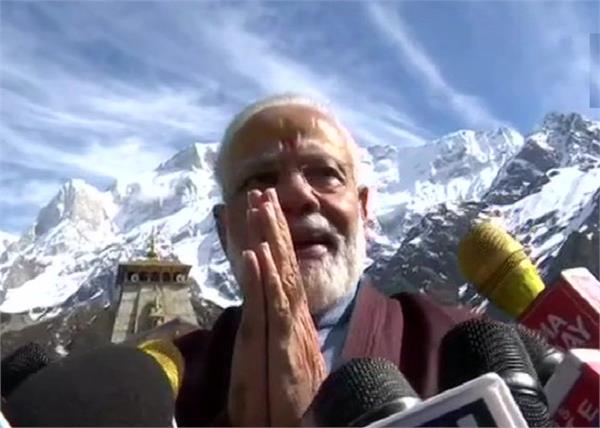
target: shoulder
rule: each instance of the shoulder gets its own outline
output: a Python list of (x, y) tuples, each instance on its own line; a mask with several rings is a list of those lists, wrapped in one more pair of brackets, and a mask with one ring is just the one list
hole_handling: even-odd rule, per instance
[(432, 297), (425, 294), (413, 293), (403, 293), (392, 294), (389, 298), (399, 302), (402, 309), (405, 314), (429, 320), (435, 323), (440, 323), (446, 325), (453, 325), (480, 316), (472, 312), (469, 307), (462, 305), (457, 305), (451, 306), (447, 305), (443, 305), (435, 301)]
[(479, 316), (463, 306), (447, 306), (439, 303), (429, 296), (423, 294), (399, 293), (389, 298), (397, 302), (401, 308), (403, 320), (402, 339), (402, 348), (398, 367), (407, 377), (417, 392), (424, 398), (432, 396), (439, 392), (438, 373), (441, 343), (445, 335), (459, 323)]

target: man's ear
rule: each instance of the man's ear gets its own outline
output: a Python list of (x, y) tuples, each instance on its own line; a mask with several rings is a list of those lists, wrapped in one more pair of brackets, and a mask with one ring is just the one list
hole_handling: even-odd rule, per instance
[(358, 196), (360, 207), (360, 211), (362, 218), (366, 221), (368, 217), (369, 211), (368, 213), (369, 191), (368, 187), (364, 186), (359, 186), (358, 191)]
[(215, 222), (220, 243), (225, 254), (227, 254), (227, 245), (226, 212), (226, 208), (225, 204), (217, 204), (213, 207), (212, 211)]

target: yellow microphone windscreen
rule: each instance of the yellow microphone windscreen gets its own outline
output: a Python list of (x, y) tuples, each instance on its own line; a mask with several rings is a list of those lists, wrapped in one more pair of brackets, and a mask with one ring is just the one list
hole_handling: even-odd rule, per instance
[(139, 345), (138, 348), (155, 359), (162, 368), (168, 378), (175, 395), (177, 395), (182, 382), (184, 370), (184, 359), (177, 347), (172, 342), (164, 340), (150, 340)]
[(459, 268), (468, 281), (474, 284), (478, 291), (496, 305), (514, 317), (518, 317), (529, 305), (545, 287), (535, 267), (530, 259), (525, 253), (522, 245), (500, 227), (489, 222), (483, 222), (474, 226), (459, 243), (458, 256)]

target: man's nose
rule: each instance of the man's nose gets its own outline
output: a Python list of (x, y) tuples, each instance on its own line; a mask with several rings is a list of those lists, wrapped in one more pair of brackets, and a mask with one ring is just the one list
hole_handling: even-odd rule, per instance
[(301, 216), (313, 212), (318, 211), (320, 207), (319, 201), (313, 189), (300, 172), (293, 172), (282, 177), (279, 181), (276, 189), (281, 206), (284, 213), (287, 218), (291, 216)]

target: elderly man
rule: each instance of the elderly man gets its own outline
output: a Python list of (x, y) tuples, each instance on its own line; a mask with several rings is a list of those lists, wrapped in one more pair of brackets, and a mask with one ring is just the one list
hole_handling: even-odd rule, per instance
[(177, 404), (178, 425), (297, 426), (326, 374), (351, 357), (371, 356), (385, 357), (395, 363), (422, 397), (437, 393), (437, 354), (441, 336), (454, 325), (470, 316), (467, 310), (439, 307), (424, 296), (401, 293), (391, 298), (379, 294), (366, 278), (361, 278), (366, 256), (365, 224), (368, 214), (368, 188), (358, 185), (358, 148), (350, 134), (326, 108), (306, 98), (285, 95), (267, 98), (248, 107), (236, 116), (225, 132), (215, 169), (225, 203), (215, 209), (220, 238), (244, 297), (243, 307), (226, 309), (210, 332), (196, 331), (178, 340), (177, 344), (186, 361), (186, 371)]

